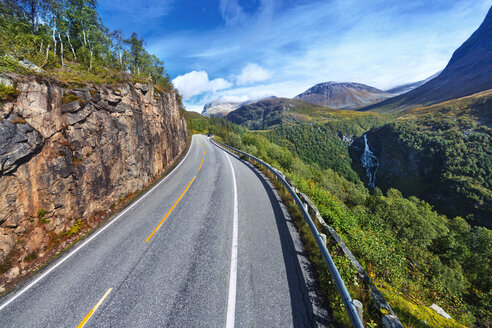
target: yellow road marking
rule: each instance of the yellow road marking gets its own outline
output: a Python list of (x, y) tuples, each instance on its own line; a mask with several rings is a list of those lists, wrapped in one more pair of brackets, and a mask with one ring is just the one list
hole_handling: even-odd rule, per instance
[(203, 155), (205, 156), (205, 152), (204, 145), (203, 141), (200, 139), (203, 151)]
[(112, 288), (109, 288), (102, 298), (99, 301), (86, 316), (82, 321), (77, 327), (78, 328), (82, 328), (95, 312), (98, 308), (103, 302), (112, 290)]
[(157, 231), (167, 218), (184, 195), (187, 191), (190, 186), (193, 182), (195, 180), (196, 176), (189, 182), (189, 183), (186, 188), (173, 205), (161, 221), (145, 241), (147, 243)]
[(202, 160), (197, 172), (199, 172), (202, 166), (204, 161), (204, 157), (202, 157)]

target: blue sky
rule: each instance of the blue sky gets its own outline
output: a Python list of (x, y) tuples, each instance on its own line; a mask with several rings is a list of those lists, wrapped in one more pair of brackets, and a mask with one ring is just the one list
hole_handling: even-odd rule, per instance
[(204, 104), (213, 100), (240, 101), (272, 95), (287, 97), (293, 97), (317, 83), (328, 81), (358, 82), (385, 89), (401, 84), (424, 79), (444, 68), (453, 53), (478, 27), (492, 4), (492, 0), (291, 0), (114, 0), (99, 0), (99, 10), (106, 25), (112, 29), (120, 29), (127, 35), (134, 31), (145, 38), (147, 49), (162, 59), (175, 84), (184, 98), (187, 109), (201, 111)]

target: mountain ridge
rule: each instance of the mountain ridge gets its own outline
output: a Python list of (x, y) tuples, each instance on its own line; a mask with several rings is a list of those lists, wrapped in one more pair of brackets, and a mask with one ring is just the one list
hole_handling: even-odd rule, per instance
[(453, 54), (445, 69), (435, 78), (417, 88), (399, 96), (388, 99), (376, 104), (366, 106), (360, 109), (362, 111), (372, 110), (382, 112), (398, 112), (410, 107), (427, 106), (453, 99), (460, 98), (487, 90), (492, 88), (492, 8), (490, 8), (483, 22), (478, 28)]
[(355, 109), (371, 103), (377, 102), (387, 98), (391, 97), (391, 94), (371, 86), (355, 82), (340, 82), (330, 81), (317, 84), (293, 98), (316, 105), (338, 109)]

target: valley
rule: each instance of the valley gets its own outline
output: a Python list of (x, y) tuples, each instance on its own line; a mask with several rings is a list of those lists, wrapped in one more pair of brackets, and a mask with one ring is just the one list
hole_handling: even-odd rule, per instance
[[(474, 314), (479, 326), (488, 326), (490, 286), (492, 231), (492, 182), (491, 77), (484, 75), (491, 61), (474, 60), (481, 56), (491, 56), (490, 40), (492, 12), (487, 17), (479, 28), (455, 53), (443, 71), (422, 82), (396, 89), (392, 92), (406, 91), (397, 96), (354, 83), (320, 83), (294, 99), (278, 98), (259, 101), (244, 105), (226, 115), (224, 119), (247, 128), (235, 127), (218, 119), (201, 123), (199, 130), (212, 132), (225, 142), (262, 159), (282, 170), (301, 191), (311, 197), (327, 222), (335, 228), (358, 259), (362, 259), (386, 297), (395, 304), (397, 314), (405, 325), (418, 326), (419, 311), (414, 310), (420, 302), (428, 304), (439, 301), (464, 323)], [(187, 117), (193, 127), (195, 118)], [(356, 286), (348, 285), (355, 294)]]

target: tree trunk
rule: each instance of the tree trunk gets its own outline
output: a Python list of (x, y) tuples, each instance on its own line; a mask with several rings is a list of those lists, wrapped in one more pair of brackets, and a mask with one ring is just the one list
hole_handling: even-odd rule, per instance
[(37, 30), (37, 23), (36, 25), (37, 18), (38, 0), (34, 0), (30, 2), (30, 12), (31, 30), (32, 34), (36, 34)]
[(72, 43), (71, 45), (71, 41), (69, 33), (67, 33), (67, 36), (70, 47), (74, 57), (75, 61), (77, 60), (77, 56), (76, 56)]
[(46, 54), (45, 61), (43, 65), (43, 66), (47, 64), (48, 63), (48, 59), (49, 55), (50, 44), (48, 43), (46, 50)]
[(83, 40), (84, 46), (88, 47), (87, 46), (87, 42), (85, 30), (82, 30), (83, 38)]
[(54, 44), (54, 52), (56, 55), (57, 49), (57, 43), (55, 33), (55, 29), (53, 29), (52, 37)]
[(61, 45), (60, 53), (61, 63), (63, 67), (64, 65), (64, 53), (63, 55), (64, 49), (63, 43), (60, 33), (58, 33), (58, 37), (60, 41), (60, 47)]

